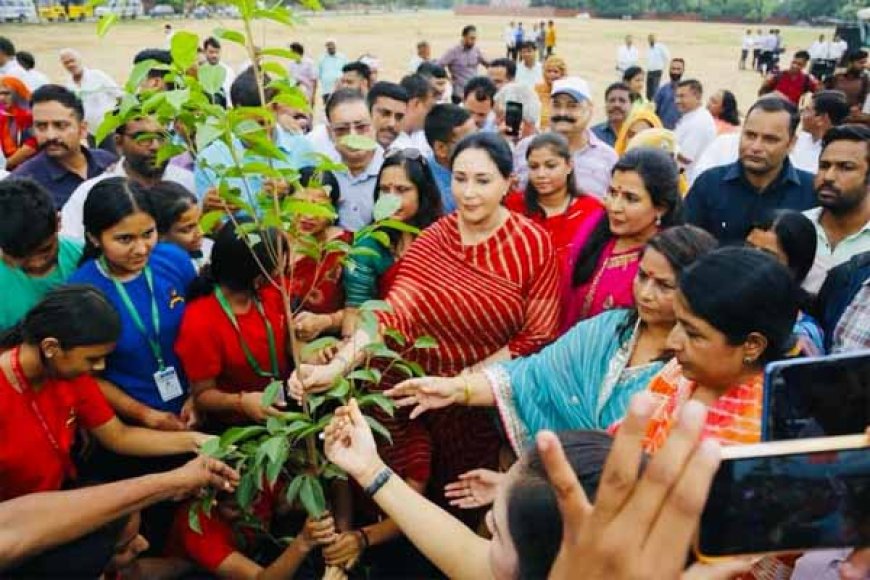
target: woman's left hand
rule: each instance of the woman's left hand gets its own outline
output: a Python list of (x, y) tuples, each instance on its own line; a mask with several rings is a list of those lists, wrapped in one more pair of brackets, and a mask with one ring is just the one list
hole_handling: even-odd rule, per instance
[(490, 505), (494, 502), (497, 489), (506, 476), (505, 474), (486, 469), (476, 469), (459, 475), (459, 481), (447, 484), (445, 488), (445, 496), (449, 501), (450, 505), (464, 509), (474, 509)]
[(322, 553), (325, 561), (328, 566), (338, 566), (348, 570), (354, 566), (358, 561), (363, 551), (363, 542), (360, 531), (351, 531), (339, 534), (338, 538), (331, 544), (322, 548)]
[(331, 324), (332, 320), (331, 316), (324, 314), (317, 314), (306, 311), (302, 311), (294, 316), (293, 323), (297, 337), (301, 340), (306, 341), (310, 341), (315, 339), (328, 329)]

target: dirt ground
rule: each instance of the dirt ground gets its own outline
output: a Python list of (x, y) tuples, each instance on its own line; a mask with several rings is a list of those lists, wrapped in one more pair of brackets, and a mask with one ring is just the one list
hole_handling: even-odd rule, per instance
[[(641, 51), (641, 65), (645, 64), (646, 35), (653, 33), (668, 47), (672, 56), (683, 56), (687, 62), (687, 78), (696, 77), (704, 84), (705, 94), (726, 87), (734, 92), (743, 112), (754, 99), (761, 79), (755, 72), (737, 70), (741, 37), (746, 27), (741, 25), (675, 22), (556, 19), (558, 38), (556, 53), (567, 59), (570, 74), (583, 76), (592, 84), (596, 103), (596, 118), (603, 118), (603, 94), (607, 85), (615, 79), (615, 56), (625, 34), (632, 33)], [(316, 15), (294, 30), (270, 23), (256, 23), (255, 30), (256, 41), (264, 46), (281, 46), (298, 39), (315, 59), (323, 52), (323, 43), (327, 37), (335, 37), (340, 51), (352, 59), (366, 53), (374, 54), (381, 62), (380, 79), (398, 80), (406, 71), (417, 41), (424, 39), (430, 41), (434, 55), (439, 56), (458, 41), (462, 26), (472, 23), (477, 25), (482, 49), (488, 58), (503, 56), (502, 31), (509, 17), (460, 17), (445, 11), (427, 11), (416, 13), (353, 15)], [(140, 20), (118, 24), (102, 39), (97, 37), (95, 23), (64, 23), (37, 25), (0, 24), (0, 34), (9, 37), (18, 49), (31, 51), (35, 55), (38, 67), (54, 80), (61, 81), (66, 77), (57, 59), (58, 49), (72, 47), (82, 52), (87, 66), (104, 70), (122, 83), (129, 71), (133, 55), (143, 47), (164, 47), (163, 20)], [(832, 30), (782, 27), (788, 58), (795, 50), (807, 47), (821, 32), (830, 36)], [(205, 37), (216, 27), (241, 28), (241, 21), (211, 19), (207, 20), (170, 20), (176, 30), (187, 29)], [(245, 60), (240, 47), (225, 42), (225, 62), (235, 67)], [(524, 26), (531, 29), (532, 19), (525, 18)]]

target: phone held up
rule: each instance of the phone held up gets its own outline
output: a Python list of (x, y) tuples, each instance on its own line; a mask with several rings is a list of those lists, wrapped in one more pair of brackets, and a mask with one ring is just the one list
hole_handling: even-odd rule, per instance
[(511, 101), (507, 101), (505, 111), (505, 123), (508, 129), (507, 134), (512, 137), (517, 137), (520, 135), (523, 113), (523, 107), (522, 103)]

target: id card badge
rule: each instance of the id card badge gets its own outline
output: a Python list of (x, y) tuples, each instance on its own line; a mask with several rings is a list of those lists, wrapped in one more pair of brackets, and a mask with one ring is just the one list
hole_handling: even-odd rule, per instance
[(177, 398), (183, 395), (183, 390), (175, 368), (170, 366), (162, 370), (158, 370), (153, 376), (162, 401), (167, 402)]

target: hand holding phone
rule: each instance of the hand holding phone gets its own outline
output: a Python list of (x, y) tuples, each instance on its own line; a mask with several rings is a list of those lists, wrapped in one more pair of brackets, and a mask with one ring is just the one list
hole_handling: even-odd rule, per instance
[(520, 134), (520, 130), (522, 122), (523, 112), (523, 107), (522, 103), (511, 101), (506, 102), (505, 117), (505, 121), (507, 128), (507, 135), (513, 137), (518, 137)]

